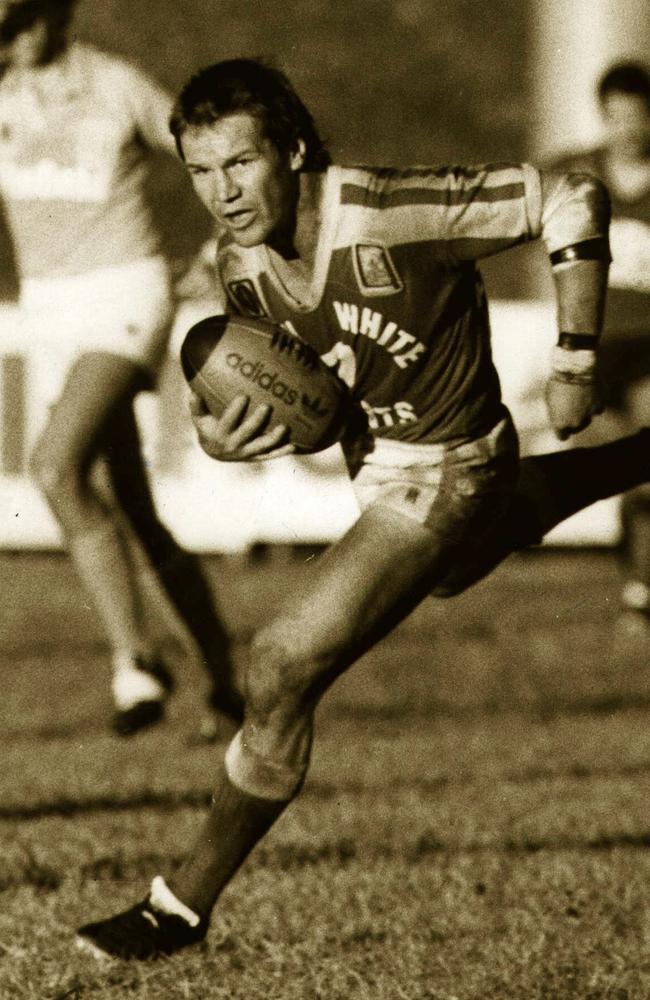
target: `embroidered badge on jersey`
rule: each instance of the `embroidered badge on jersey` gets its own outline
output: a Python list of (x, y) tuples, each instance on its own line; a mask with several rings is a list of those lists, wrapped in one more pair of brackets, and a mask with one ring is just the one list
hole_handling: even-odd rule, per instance
[(236, 307), (244, 314), (258, 318), (262, 318), (269, 315), (263, 305), (257, 290), (252, 280), (245, 278), (240, 279), (227, 282), (227, 290), (230, 297)]
[(353, 255), (355, 273), (361, 292), (367, 296), (396, 294), (402, 290), (403, 285), (387, 248), (380, 244), (355, 244)]

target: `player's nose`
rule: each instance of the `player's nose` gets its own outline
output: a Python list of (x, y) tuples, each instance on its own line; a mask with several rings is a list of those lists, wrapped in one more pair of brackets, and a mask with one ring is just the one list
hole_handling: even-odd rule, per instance
[(215, 205), (226, 204), (236, 200), (241, 193), (241, 189), (227, 171), (222, 171), (215, 174), (213, 186), (213, 201)]

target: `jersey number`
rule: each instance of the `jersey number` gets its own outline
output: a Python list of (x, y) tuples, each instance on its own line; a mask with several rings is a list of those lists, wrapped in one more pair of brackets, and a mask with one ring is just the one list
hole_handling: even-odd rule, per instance
[(335, 368), (338, 376), (350, 389), (353, 388), (356, 380), (356, 357), (351, 347), (343, 342), (337, 342), (327, 353), (321, 356), (321, 360), (331, 368)]

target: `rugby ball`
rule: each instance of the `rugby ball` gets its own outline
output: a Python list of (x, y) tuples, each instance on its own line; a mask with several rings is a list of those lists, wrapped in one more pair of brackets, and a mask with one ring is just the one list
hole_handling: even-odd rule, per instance
[(219, 417), (235, 396), (246, 395), (253, 405), (266, 404), (272, 408), (264, 431), (283, 423), (288, 428), (290, 441), (301, 454), (322, 451), (339, 440), (345, 427), (350, 404), (350, 396), (346, 386), (322, 360), (314, 349), (297, 336), (268, 321), (239, 316), (214, 315), (199, 322), (188, 331), (181, 347), (181, 360), (184, 376), (191, 387), (203, 400), (211, 413)]

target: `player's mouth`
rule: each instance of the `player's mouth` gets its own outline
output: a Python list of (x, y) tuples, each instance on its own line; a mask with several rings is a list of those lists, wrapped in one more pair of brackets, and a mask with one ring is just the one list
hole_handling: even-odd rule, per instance
[(223, 215), (223, 223), (230, 229), (236, 231), (240, 231), (247, 228), (255, 220), (255, 212), (251, 209), (243, 209), (228, 213)]

